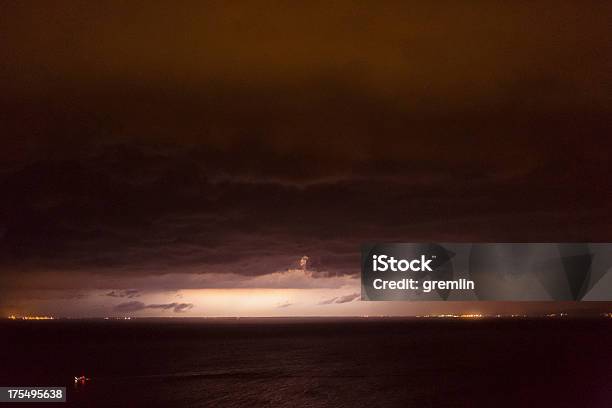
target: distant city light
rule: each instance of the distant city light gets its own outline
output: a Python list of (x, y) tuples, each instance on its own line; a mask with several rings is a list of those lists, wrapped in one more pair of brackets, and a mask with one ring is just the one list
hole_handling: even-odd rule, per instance
[(19, 316), (12, 315), (8, 316), (8, 319), (13, 320), (54, 320), (55, 318), (51, 316)]

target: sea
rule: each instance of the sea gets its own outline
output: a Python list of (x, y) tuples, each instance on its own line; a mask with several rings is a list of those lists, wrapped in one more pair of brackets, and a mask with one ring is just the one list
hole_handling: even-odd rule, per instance
[[(102, 320), (4, 321), (0, 322), (0, 386), (67, 386), (67, 401), (63, 403), (14, 404), (18, 406), (131, 407), (338, 407), (612, 407), (612, 319), (597, 318), (519, 319), (309, 318), (189, 319), (162, 319)], [(84, 384), (74, 385), (74, 377), (83, 375), (91, 379)]]

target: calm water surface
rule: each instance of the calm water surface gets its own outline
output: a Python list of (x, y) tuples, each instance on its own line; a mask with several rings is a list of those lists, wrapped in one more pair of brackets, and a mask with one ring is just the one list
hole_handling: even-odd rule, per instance
[[(0, 385), (64, 385), (68, 387), (68, 403), (53, 406), (112, 407), (130, 406), (169, 407), (488, 407), (500, 406), (541, 407), (612, 407), (612, 321), (600, 319), (586, 320), (540, 320), (434, 321), (390, 319), (357, 319), (333, 320), (307, 319), (185, 320), (0, 322)], [(75, 388), (71, 379), (82, 373), (93, 379), (84, 387)]]

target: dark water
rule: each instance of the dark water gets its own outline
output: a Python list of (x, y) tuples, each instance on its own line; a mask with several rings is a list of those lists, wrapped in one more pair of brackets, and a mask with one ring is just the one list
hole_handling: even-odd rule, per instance
[[(411, 320), (300, 320), (261, 320), (131, 321), (0, 322), (0, 385), (67, 385), (69, 403), (55, 406), (241, 407), (486, 407), (505, 406), (530, 407), (612, 407), (612, 320), (415, 321)], [(86, 387), (75, 388), (70, 379), (83, 373), (93, 379)]]

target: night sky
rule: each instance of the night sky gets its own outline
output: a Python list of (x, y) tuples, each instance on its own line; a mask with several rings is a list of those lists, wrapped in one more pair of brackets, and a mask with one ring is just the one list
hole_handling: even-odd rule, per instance
[(609, 309), (610, 304), (588, 304), (367, 303), (359, 301), (359, 249), (362, 242), (517, 242), (610, 241), (612, 226), (611, 150), (612, 8), (607, 2), (429, 2), (225, 2), (164, 3), (148, 2), (38, 2), (2, 2), (0, 9), (0, 313), (82, 316), (131, 315), (137, 316), (318, 315), (403, 314), (457, 310), (533, 311), (585, 307)]

